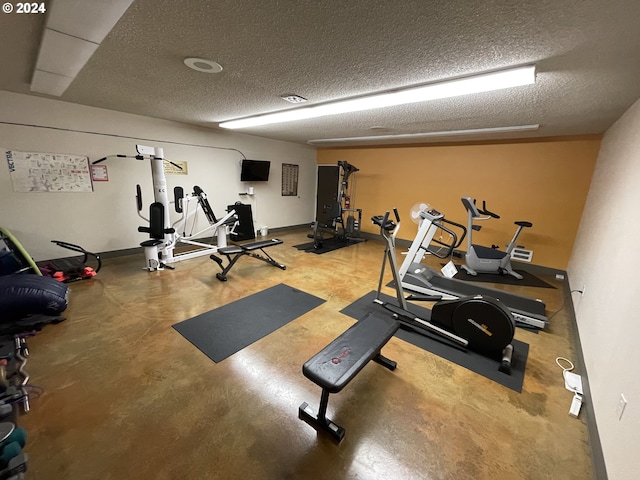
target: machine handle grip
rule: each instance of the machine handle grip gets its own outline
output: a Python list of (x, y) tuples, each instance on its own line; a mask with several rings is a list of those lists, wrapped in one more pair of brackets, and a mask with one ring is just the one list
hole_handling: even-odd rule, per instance
[(121, 154), (118, 154), (114, 155), (110, 155), (99, 159), (92, 162), (92, 165), (98, 164), (102, 162), (108, 160), (106, 159), (114, 157), (125, 158), (133, 158), (142, 159), (142, 157), (138, 158), (138, 156), (134, 157), (128, 157), (127, 155)]
[(141, 212), (142, 208), (142, 195), (141, 188), (139, 184), (137, 184), (136, 187), (136, 203), (138, 212)]
[(482, 210), (479, 209), (479, 212), (484, 215), (487, 215), (495, 219), (500, 219), (500, 216), (493, 212), (489, 211), (486, 207), (486, 202), (484, 199), (483, 202)]
[(461, 229), (463, 233), (462, 234), (460, 238), (454, 243), (453, 248), (454, 249), (459, 247), (462, 243), (467, 233), (467, 227), (463, 225), (453, 221), (444, 218), (439, 221), (444, 222), (453, 225)]
[(393, 230), (396, 226), (394, 222), (388, 219), (390, 211), (386, 211), (384, 216), (380, 215), (373, 216), (371, 219), (373, 223), (380, 226), (381, 231), (382, 235), (384, 230), (389, 231)]
[(167, 162), (173, 166), (180, 170), (183, 170), (183, 167), (176, 163), (166, 159), (163, 159)]
[(393, 207), (395, 208), (393, 209), (395, 216), (397, 224), (398, 222), (399, 224), (400, 220), (399, 214), (397, 208)]
[(452, 254), (453, 250), (458, 243), (457, 236), (454, 231), (447, 228), (439, 222), (434, 224), (435, 226), (450, 235), (452, 239), (451, 243), (447, 243), (443, 241), (433, 238), (432, 242), (436, 244), (446, 248), (445, 253), (441, 253), (438, 249), (429, 248), (428, 250), (431, 254), (437, 257), (442, 259), (447, 258)]

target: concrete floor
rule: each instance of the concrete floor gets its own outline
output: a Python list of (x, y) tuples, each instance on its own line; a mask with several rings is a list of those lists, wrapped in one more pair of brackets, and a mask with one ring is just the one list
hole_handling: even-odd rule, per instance
[[(399, 363), (393, 372), (371, 362), (343, 391), (330, 397), (328, 415), (347, 430), (345, 439), (339, 445), (297, 418), (297, 410), (304, 400), (317, 410), (321, 390), (301, 374), (302, 364), (354, 322), (338, 311), (376, 287), (385, 245), (375, 239), (322, 255), (300, 252), (292, 246), (307, 241), (307, 229), (276, 234), (286, 242), (267, 251), (287, 268), (285, 272), (245, 256), (235, 265), (226, 284), (215, 279), (218, 268), (207, 256), (177, 263), (175, 271), (145, 272), (143, 254), (107, 259), (96, 279), (73, 283), (65, 323), (47, 326), (29, 341), (31, 382), (45, 389), (42, 397), (32, 400), (30, 413), (21, 415), (20, 424), (28, 430), (29, 480), (84, 479), (456, 479), (586, 480), (592, 478), (589, 444), (584, 412), (578, 420), (568, 415), (572, 394), (565, 389), (562, 374), (554, 359), (560, 355), (576, 361), (568, 304), (563, 304), (564, 284), (551, 276), (542, 278), (559, 289), (506, 287), (515, 292), (544, 300), (550, 313), (558, 311), (547, 330), (537, 334), (518, 328), (516, 338), (531, 345), (523, 390), (520, 394), (393, 337), (382, 352)], [(284, 283), (325, 299), (325, 303), (220, 363), (214, 363), (173, 329), (171, 325), (280, 283)]]

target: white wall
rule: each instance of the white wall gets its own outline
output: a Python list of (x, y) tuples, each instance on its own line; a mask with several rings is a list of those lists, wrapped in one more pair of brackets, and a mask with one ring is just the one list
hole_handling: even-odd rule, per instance
[[(595, 415), (609, 480), (636, 480), (640, 468), (640, 337), (640, 289), (637, 249), (640, 232), (640, 100), (605, 133), (577, 238), (568, 269), (571, 288), (581, 290), (586, 286), (585, 295), (573, 293), (577, 321), (591, 392)], [(629, 402), (620, 421), (616, 410), (621, 392)]]
[[(95, 108), (75, 105), (55, 100), (27, 96), (0, 91), (0, 123), (0, 140), (0, 225), (13, 233), (36, 261), (73, 255), (70, 251), (52, 244), (50, 240), (60, 240), (80, 245), (90, 251), (103, 252), (137, 247), (148, 235), (137, 232), (137, 226), (146, 224), (137, 214), (135, 203), (135, 185), (141, 184), (145, 212), (153, 199), (150, 161), (116, 158), (107, 161), (109, 182), (94, 182), (93, 193), (14, 193), (4, 150), (77, 154), (88, 156), (90, 161), (114, 154), (136, 155), (135, 144), (163, 147), (166, 159), (188, 162), (188, 175), (167, 175), (168, 192), (178, 184), (189, 194), (196, 184), (205, 191), (216, 216), (222, 217), (227, 206), (239, 201), (252, 204), (255, 226), (283, 227), (311, 223), (315, 214), (316, 166), (315, 148), (306, 146)], [(248, 184), (240, 182), (240, 163), (243, 153), (248, 159), (268, 160), (272, 162), (269, 182), (255, 182)], [(281, 196), (281, 172), (283, 163), (299, 164), (298, 197)], [(255, 189), (254, 197), (240, 196), (251, 184)], [(51, 129), (6, 124), (15, 123), (55, 127)]]

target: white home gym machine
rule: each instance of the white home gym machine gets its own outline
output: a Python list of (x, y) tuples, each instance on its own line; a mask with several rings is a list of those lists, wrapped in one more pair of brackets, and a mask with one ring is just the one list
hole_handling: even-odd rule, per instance
[[(149, 234), (150, 239), (141, 243), (145, 254), (145, 269), (151, 271), (162, 270), (166, 268), (173, 269), (172, 264), (183, 260), (216, 253), (219, 249), (227, 247), (227, 235), (232, 233), (237, 223), (237, 217), (234, 210), (230, 210), (221, 218), (216, 218), (210, 206), (206, 195), (200, 187), (194, 186), (193, 193), (185, 195), (182, 187), (174, 187), (174, 200), (170, 202), (167, 190), (167, 185), (164, 167), (165, 158), (162, 148), (136, 145), (138, 156), (113, 155), (122, 158), (134, 158), (138, 160), (150, 159), (155, 201), (149, 206), (149, 218), (142, 215), (142, 197), (140, 185), (136, 186), (136, 200), (138, 215), (149, 224), (139, 227), (137, 231)], [(203, 212), (209, 225), (194, 232), (198, 212)], [(218, 240), (215, 245), (197, 241), (209, 233)], [(173, 224), (170, 218), (170, 204), (180, 216)], [(179, 244), (187, 246), (188, 250), (178, 253), (174, 250)], [(96, 165), (110, 157), (105, 157), (92, 163)], [(181, 166), (171, 163), (178, 168)]]
[[(466, 296), (483, 295), (501, 300), (511, 312), (518, 325), (528, 328), (543, 329), (549, 323), (545, 313), (546, 307), (542, 301), (510, 293), (504, 290), (481, 286), (476, 283), (447, 277), (434, 269), (421, 263), (426, 255), (433, 255), (439, 258), (445, 258), (451, 255), (452, 251), (462, 242), (466, 233), (466, 227), (446, 219), (444, 214), (426, 204), (421, 204), (418, 212), (412, 212), (419, 220), (419, 226), (418, 231), (399, 270), (399, 275), (402, 287), (407, 290), (425, 295), (438, 296), (445, 300), (451, 300)], [(459, 239), (446, 224), (450, 224), (463, 229), (463, 234)], [(452, 239), (449, 243), (439, 240), (441, 232), (445, 232)]]
[(472, 243), (472, 234), (473, 230), (480, 230), (480, 226), (474, 225), (474, 221), (483, 221), (491, 219), (499, 219), (500, 216), (488, 210), (484, 200), (482, 210), (477, 207), (475, 201), (467, 196), (460, 198), (467, 212), (468, 218), (468, 225), (467, 248), (465, 256), (465, 264), (461, 266), (466, 272), (474, 276), (480, 273), (491, 273), (508, 274), (519, 280), (523, 279), (522, 275), (513, 270), (511, 263), (511, 254), (516, 246), (516, 242), (523, 228), (528, 228), (532, 227), (532, 223), (525, 221), (516, 221), (517, 229), (512, 239), (504, 252), (492, 247), (490, 248)]

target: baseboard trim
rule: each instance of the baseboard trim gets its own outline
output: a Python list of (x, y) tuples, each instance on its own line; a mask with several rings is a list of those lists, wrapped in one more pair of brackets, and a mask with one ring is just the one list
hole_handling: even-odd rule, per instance
[(564, 288), (564, 305), (567, 306), (570, 319), (570, 326), (575, 339), (576, 361), (578, 369), (582, 378), (583, 396), (582, 413), (585, 417), (589, 439), (593, 472), (593, 478), (599, 480), (608, 480), (605, 461), (594, 412), (587, 371), (582, 350), (573, 301), (568, 276), (565, 271)]
[[(145, 253), (143, 247), (135, 247), (123, 249), (100, 252), (98, 254), (103, 260), (105, 259), (114, 258), (131, 255), (136, 255)], [(304, 224), (300, 225), (295, 225), (282, 227), (270, 228), (268, 232), (272, 233), (284, 232), (303, 228), (309, 228), (309, 224)], [(62, 257), (59, 258), (35, 262), (38, 264), (42, 264), (57, 260), (68, 260), (80, 257), (83, 255), (78, 255), (74, 256)], [(196, 238), (195, 240), (206, 243), (212, 238), (209, 236), (204, 238)], [(180, 244), (179, 241), (176, 247), (178, 248), (182, 246), (187, 247), (189, 246), (186, 244)]]

